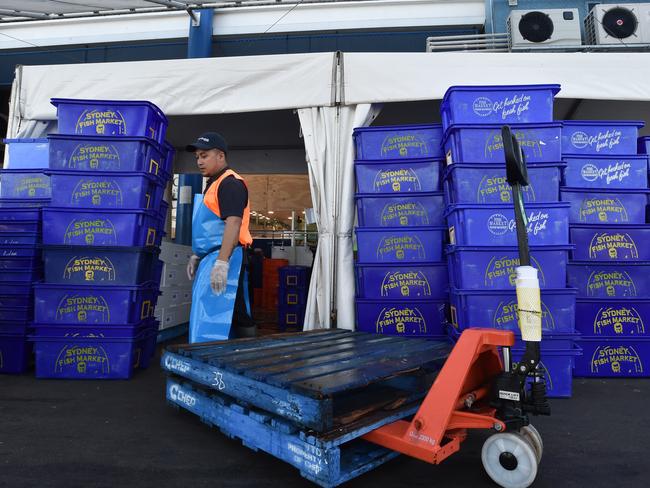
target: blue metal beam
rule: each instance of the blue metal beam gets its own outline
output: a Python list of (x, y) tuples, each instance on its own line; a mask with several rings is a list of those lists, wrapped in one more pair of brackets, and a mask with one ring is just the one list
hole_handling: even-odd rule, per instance
[[(176, 233), (175, 242), (180, 244), (191, 245), (192, 235), (193, 195), (202, 192), (202, 176), (198, 174), (180, 174), (179, 179), (179, 188), (176, 218)], [(210, 57), (212, 53), (212, 39), (213, 9), (194, 9), (190, 20), (187, 58), (195, 58)], [(187, 193), (191, 196), (188, 201)]]
[(199, 9), (191, 11), (195, 14), (190, 18), (190, 22), (188, 44), (188, 58), (194, 58), (211, 57), (212, 53), (212, 38), (213, 16), (213, 9)]

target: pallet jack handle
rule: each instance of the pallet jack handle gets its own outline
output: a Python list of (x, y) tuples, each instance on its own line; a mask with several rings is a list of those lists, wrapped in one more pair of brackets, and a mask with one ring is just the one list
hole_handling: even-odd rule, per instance
[[(519, 323), (525, 345), (525, 350), (522, 358), (512, 372), (509, 364), (505, 363), (505, 372), (497, 381), (499, 391), (513, 392), (518, 390), (522, 392), (524, 410), (534, 414), (550, 415), (550, 408), (546, 399), (545, 381), (537, 369), (540, 361), (541, 327), (541, 301), (539, 295), (539, 286), (536, 276), (536, 271), (531, 266), (528, 232), (529, 224), (524, 205), (522, 188), (529, 184), (525, 157), (517, 140), (510, 127), (505, 124), (502, 128), (502, 137), (506, 168), (506, 180), (512, 189), (515, 217), (517, 241), (520, 265), (517, 269), (516, 289), (517, 293)], [(526, 394), (526, 380), (531, 375), (534, 379), (530, 392)], [(509, 361), (510, 351), (504, 350), (504, 362)], [(503, 407), (503, 403), (497, 394), (494, 403)], [(531, 279), (524, 279), (524, 275), (535, 276)]]
[(523, 202), (522, 187), (529, 185), (525, 157), (518, 143), (509, 126), (502, 126), (502, 138), (505, 156), (506, 170), (506, 180), (512, 189), (515, 215), (517, 239), (520, 263), (521, 266), (530, 266), (530, 254), (528, 242), (527, 226), (528, 224)]

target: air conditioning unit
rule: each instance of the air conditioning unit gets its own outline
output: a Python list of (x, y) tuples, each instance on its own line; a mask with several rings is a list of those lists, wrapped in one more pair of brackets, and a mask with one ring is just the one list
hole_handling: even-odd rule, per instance
[(543, 10), (515, 10), (510, 13), (507, 22), (511, 47), (529, 47), (537, 45), (552, 46), (578, 46), (582, 44), (578, 9), (545, 9)]
[(594, 6), (585, 20), (585, 27), (587, 40), (590, 45), (619, 45), (650, 44), (650, 3), (639, 3), (635, 4), (601, 4)]

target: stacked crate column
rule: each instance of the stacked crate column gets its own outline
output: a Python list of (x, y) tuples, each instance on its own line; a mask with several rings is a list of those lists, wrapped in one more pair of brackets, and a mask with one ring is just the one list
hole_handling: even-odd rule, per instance
[[(561, 123), (553, 121), (553, 97), (560, 87), (556, 85), (526, 85), (521, 86), (451, 87), (447, 92), (441, 106), (443, 124), (445, 128), (444, 147), (447, 164), (443, 178), (450, 245), (447, 250), (450, 287), (450, 333), (455, 338), (466, 328), (487, 327), (511, 330), (519, 334), (515, 271), (519, 264), (512, 190), (506, 179), (505, 155), (501, 129), (503, 124), (509, 125), (526, 158), (529, 183), (522, 191), (528, 222), (528, 233), (532, 266), (537, 269), (541, 292), (542, 327), (543, 333), (541, 367), (545, 373), (550, 396), (571, 396), (571, 373), (576, 352), (574, 347), (576, 290), (566, 288), (566, 271), (570, 247), (568, 243), (568, 205), (559, 203), (559, 190), (564, 164), (561, 160), (562, 150)], [(513, 351), (514, 361), (521, 357), (524, 346), (519, 336)]]
[(650, 317), (650, 254), (646, 243), (650, 233), (650, 227), (646, 222), (646, 207), (648, 195), (647, 169), (648, 165), (647, 147), (642, 138), (637, 141), (638, 130), (643, 126), (643, 122), (614, 120), (596, 121), (575, 121), (565, 121), (563, 135), (563, 159), (567, 163), (561, 197), (571, 204), (570, 228), (571, 242), (576, 246), (568, 270), (568, 283), (578, 289), (577, 314), (577, 328), (583, 334), (579, 342), (585, 354), (576, 361), (575, 376), (599, 376), (624, 377), (647, 376), (647, 366), (650, 356), (650, 336), (644, 327)]
[(357, 330), (387, 335), (431, 337), (443, 336), (443, 320), (446, 303), (447, 272), (446, 263), (442, 262), (443, 220), (444, 201), (440, 183), (440, 174), (443, 158), (441, 146), (442, 128), (438, 125), (357, 128), (354, 132), (356, 152), (355, 169), (357, 189), (356, 200), (358, 223), (357, 229), (356, 302)]

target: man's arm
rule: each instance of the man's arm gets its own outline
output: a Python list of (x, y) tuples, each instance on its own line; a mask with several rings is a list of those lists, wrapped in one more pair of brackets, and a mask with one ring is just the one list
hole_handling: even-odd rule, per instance
[(222, 243), (217, 259), (226, 262), (228, 262), (233, 251), (239, 241), (239, 235), (242, 222), (242, 217), (230, 216), (225, 219), (225, 225)]

